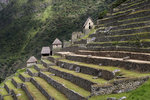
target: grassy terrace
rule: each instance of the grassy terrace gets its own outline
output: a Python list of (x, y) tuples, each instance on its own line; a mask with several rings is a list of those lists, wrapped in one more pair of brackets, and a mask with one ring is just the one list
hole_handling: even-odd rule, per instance
[[(0, 94), (2, 95), (8, 95), (8, 93), (5, 88), (0, 88)], [(5, 100), (13, 100), (12, 96), (11, 95), (9, 96), (5, 96), (4, 99)]]
[(30, 93), (34, 98), (36, 100), (47, 100), (45, 96), (30, 82), (25, 82), (25, 84), (27, 88)]
[(18, 83), (23, 83), (23, 81), (18, 77), (13, 77), (14, 80)]
[[(133, 4), (128, 6), (122, 9), (127, 9), (127, 10), (117, 12), (112, 14), (113, 15), (115, 15), (127, 12), (127, 11), (134, 10), (132, 9), (134, 8), (128, 9), (129, 8), (134, 6), (145, 2), (146, 1), (140, 1), (142, 2), (134, 3)], [(141, 7), (137, 7), (135, 8), (133, 9), (137, 9)], [(143, 7), (143, 6), (142, 5), (142, 7)]]
[(42, 69), (46, 69), (45, 68), (43, 65), (39, 64), (37, 64), (38, 68)]
[(33, 73), (38, 73), (38, 71), (34, 69), (34, 67), (28, 69)]
[(134, 41), (136, 40), (132, 41), (115, 41), (101, 42), (92, 42), (88, 44), (108, 44), (106, 43), (117, 45), (117, 44), (126, 43), (132, 43), (130, 44), (135, 43), (139, 43), (150, 42), (150, 39), (140, 39), (142, 40)]
[(86, 74), (81, 73), (77, 73), (74, 71), (69, 70), (62, 68), (61, 68), (57, 66), (52, 66), (52, 68), (58, 70), (58, 71), (68, 73), (78, 77), (80, 77), (84, 79), (88, 80), (95, 83), (102, 84), (106, 83), (107, 81), (103, 79), (99, 78), (97, 79), (93, 79), (94, 76)]
[[(132, 11), (129, 15), (137, 14), (138, 13), (146, 11), (150, 11), (150, 9), (146, 9), (144, 10), (140, 10), (133, 12)], [(107, 17), (100, 20), (106, 20), (111, 18), (109, 17)]]
[(8, 81), (4, 83), (8, 86), (9, 89), (13, 89), (16, 94), (20, 94), (22, 95), (18, 96), (18, 99), (21, 100), (28, 100), (28, 98), (26, 94), (22, 89), (18, 89), (12, 84), (11, 80), (6, 80)]
[[(118, 25), (120, 26), (118, 27), (123, 26), (125, 26), (135, 24), (145, 23), (144, 24), (149, 23), (149, 21), (140, 21), (142, 22), (139, 21), (137, 22), (133, 22), (125, 24)], [(117, 27), (119, 26), (116, 26), (113, 28)]]
[(61, 58), (61, 56), (55, 55), (51, 56), (56, 59), (59, 58)]
[(79, 65), (88, 67), (98, 69), (107, 70), (112, 72), (113, 71), (117, 69), (119, 69), (120, 70), (122, 74), (124, 74), (125, 77), (129, 77), (130, 78), (135, 77), (139, 77), (150, 76), (150, 73), (141, 73), (133, 71), (126, 70), (122, 68), (115, 67), (109, 66), (101, 66), (92, 64), (88, 64), (80, 62), (70, 61), (71, 60), (62, 59), (64, 60), (59, 60), (65, 62)]
[(111, 32), (123, 31), (126, 30), (139, 29), (146, 28), (150, 27), (150, 25), (145, 26), (141, 27), (129, 28), (124, 29), (112, 30)]
[(43, 61), (48, 64), (52, 64), (52, 62), (46, 59), (43, 60)]
[(67, 96), (65, 96), (61, 93), (58, 91), (44, 80), (44, 79), (38, 77), (34, 77), (34, 78), (43, 88), (44, 89), (46, 90), (48, 94), (56, 100), (69, 100), (65, 97)]
[(22, 76), (27, 77), (31, 77), (31, 76), (24, 72), (25, 73), (21, 73)]
[[(82, 88), (81, 88), (78, 86), (72, 83), (71, 82), (56, 76), (51, 76), (53, 75), (49, 76), (54, 80), (57, 81), (57, 82), (62, 84), (69, 89), (75, 91), (77, 93), (78, 93), (83, 96), (86, 97), (90, 95), (90, 92), (85, 90)], [(49, 75), (52, 73), (46, 72), (44, 72), (44, 74)]]

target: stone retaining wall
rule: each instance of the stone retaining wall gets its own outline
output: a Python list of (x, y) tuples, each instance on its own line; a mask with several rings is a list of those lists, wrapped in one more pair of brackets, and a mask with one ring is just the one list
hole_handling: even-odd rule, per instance
[(100, 58), (102, 59), (98, 58), (83, 57), (75, 56), (71, 56), (67, 55), (66, 58), (66, 59), (70, 60), (83, 62), (91, 64), (98, 64), (98, 66), (101, 62), (101, 65), (106, 66), (111, 66), (120, 67), (124, 68), (128, 70), (136, 70), (140, 72), (150, 72), (150, 64), (144, 63), (140, 63), (130, 62), (127, 60), (116, 60), (110, 59)]
[(38, 72), (41, 71), (45, 72), (48, 71), (48, 68), (40, 69), (36, 64), (34, 67)]
[(91, 90), (94, 95), (99, 95), (110, 94), (114, 93), (112, 94), (117, 93), (128, 92), (137, 88), (141, 85), (146, 81), (150, 78), (149, 77), (146, 77), (142, 78), (138, 78), (124, 79), (119, 80), (115, 81), (110, 84), (103, 86), (98, 85), (94, 85), (92, 86), (92, 90)]
[(62, 72), (58, 70), (51, 68), (49, 68), (49, 71), (55, 74), (55, 75), (70, 81), (71, 82), (89, 91), (91, 90), (91, 85), (96, 84), (88, 80), (81, 78), (77, 76), (75, 76), (71, 74), (66, 72)]
[(21, 83), (17, 83), (12, 77), (12, 80), (11, 81), (16, 88), (21, 88), (22, 83), (21, 85)]
[(34, 77), (38, 76), (38, 72), (36, 73), (32, 73), (34, 72), (30, 71), (30, 69), (27, 69), (28, 74), (33, 77)]
[[(50, 66), (54, 66), (55, 64), (54, 63), (48, 64), (46, 62), (42, 61), (40, 62), (42, 63), (44, 67), (48, 68)], [(50, 59), (50, 57), (47, 58)]]
[(9, 94), (11, 94), (12, 90), (11, 92), (11, 88), (10, 90), (9, 87), (5, 84), (4, 83), (4, 87)]
[(53, 100), (55, 99), (51, 97), (42, 87), (36, 80), (33, 79), (35, 78), (31, 78), (31, 80), (30, 80), (32, 83), (33, 84), (37, 87), (35, 88), (38, 88), (43, 95), (49, 100)]
[(20, 74), (19, 73), (19, 77), (22, 81), (27, 82), (31, 81), (30, 80), (30, 78), (25, 77)]
[(18, 100), (18, 99), (14, 90), (11, 90), (11, 94), (14, 100)]
[(70, 90), (64, 86), (64, 85), (57, 82), (48, 76), (40, 72), (39, 76), (44, 79), (55, 88), (59, 91), (66, 95), (69, 99), (70, 100), (86, 100), (86, 99), (77, 93), (73, 92), (75, 91)]
[(34, 98), (30, 93), (27, 88), (25, 84), (22, 84), (22, 87), (21, 87), (25, 92), (27, 95), (29, 99), (30, 100), (36, 100)]
[(106, 79), (106, 80), (110, 80), (114, 78), (115, 77), (112, 72), (105, 70), (98, 69), (92, 68), (85, 66), (78, 65), (76, 64), (72, 64), (68, 62), (68, 63), (60, 61), (57, 61), (57, 66), (59, 66), (66, 69), (72, 70), (76, 71), (75, 70), (78, 66), (80, 68), (80, 72), (86, 74), (93, 75), (94, 76), (98, 76), (99, 73), (101, 73), (101, 76), (99, 77)]

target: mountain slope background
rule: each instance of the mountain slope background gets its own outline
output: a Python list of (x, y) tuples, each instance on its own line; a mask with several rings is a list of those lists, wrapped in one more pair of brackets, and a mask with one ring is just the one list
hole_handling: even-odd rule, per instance
[(82, 30), (82, 26), (86, 19), (90, 16), (96, 21), (99, 16), (99, 15), (103, 10), (108, 9), (108, 5), (110, 5), (114, 0), (11, 0), (7, 6), (3, 8), (4, 9), (0, 11), (0, 54), (0, 75), (1, 80), (13, 73), (19, 68), (25, 66), (25, 63), (29, 56), (34, 55), (38, 58), (40, 57), (40, 51), (42, 46), (49, 46), (53, 41), (56, 37), (61, 39), (62, 40), (69, 40), (73, 31), (80, 31)]

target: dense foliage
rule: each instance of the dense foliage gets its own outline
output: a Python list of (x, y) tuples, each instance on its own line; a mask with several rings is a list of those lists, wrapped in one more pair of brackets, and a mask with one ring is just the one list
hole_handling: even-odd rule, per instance
[(40, 51), (42, 46), (49, 46), (56, 37), (60, 38), (62, 40), (69, 40), (73, 31), (80, 31), (82, 30), (82, 26), (86, 19), (90, 16), (95, 20), (97, 20), (99, 13), (105, 9), (107, 9), (107, 7), (113, 0), (52, 0), (12, 0), (7, 7), (0, 12), (0, 53), (1, 51), (0, 60), (0, 64), (1, 78), (3, 78), (12, 73), (14, 73), (19, 66), (22, 67), (24, 66), (25, 62), (29, 56), (34, 55), (37, 57), (40, 57)]

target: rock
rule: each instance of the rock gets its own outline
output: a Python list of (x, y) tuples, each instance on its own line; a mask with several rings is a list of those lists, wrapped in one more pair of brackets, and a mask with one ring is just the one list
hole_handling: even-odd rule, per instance
[(80, 67), (76, 67), (75, 70), (75, 72), (79, 73), (80, 71)]
[(21, 96), (21, 94), (17, 94), (16, 96)]
[(102, 73), (100, 71), (98, 74), (98, 77), (101, 77), (102, 75)]
[(101, 62), (99, 65), (100, 66), (102, 66)]
[(120, 100), (124, 100), (128, 97), (124, 96), (119, 99)]
[(98, 77), (94, 77), (91, 79), (98, 79)]
[(114, 97), (108, 97), (107, 100), (119, 100)]
[(73, 66), (72, 64), (69, 68), (69, 70), (73, 70)]
[(130, 56), (126, 56), (128, 57), (124, 57), (123, 60), (127, 60), (130, 59)]
[(55, 74), (50, 74), (50, 76), (55, 76)]

